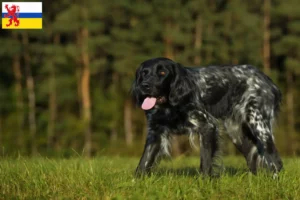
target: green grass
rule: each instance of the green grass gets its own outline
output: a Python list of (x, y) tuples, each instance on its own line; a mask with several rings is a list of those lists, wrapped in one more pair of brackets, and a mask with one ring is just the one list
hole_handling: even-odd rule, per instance
[(133, 176), (133, 172), (138, 162), (138, 158), (106, 157), (101, 157), (90, 160), (79, 158), (66, 159), (24, 158), (15, 159), (3, 158), (0, 159), (0, 199), (135, 199), (139, 200), (148, 199), (256, 199), (300, 199), (300, 159), (285, 159), (284, 164), (285, 170), (280, 173), (279, 179), (274, 180), (267, 174), (261, 173), (256, 176), (248, 173), (245, 162), (242, 158), (223, 158), (225, 169), (220, 178), (212, 179), (204, 178), (198, 173), (199, 159), (196, 157), (181, 157), (168, 161), (163, 161), (151, 176), (136, 180)]

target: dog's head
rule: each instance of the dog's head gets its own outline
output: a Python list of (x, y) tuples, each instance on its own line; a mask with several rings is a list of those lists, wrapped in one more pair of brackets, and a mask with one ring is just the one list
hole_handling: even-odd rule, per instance
[(168, 104), (172, 106), (176, 106), (189, 96), (191, 89), (191, 85), (188, 79), (186, 69), (179, 64), (169, 59), (165, 58), (155, 58), (148, 60), (144, 61), (139, 67), (136, 72), (136, 78), (134, 83), (132, 87), (132, 93), (138, 105), (142, 107), (142, 109), (147, 110), (153, 109), (155, 105)]

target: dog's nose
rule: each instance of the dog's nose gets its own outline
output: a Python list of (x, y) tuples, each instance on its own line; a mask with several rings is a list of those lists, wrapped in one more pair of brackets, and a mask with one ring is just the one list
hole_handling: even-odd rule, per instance
[(143, 89), (149, 90), (150, 89), (150, 85), (147, 83), (142, 83), (141, 85)]

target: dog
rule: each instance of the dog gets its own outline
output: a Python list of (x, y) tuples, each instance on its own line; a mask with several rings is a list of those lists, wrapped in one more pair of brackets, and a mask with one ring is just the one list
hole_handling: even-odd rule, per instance
[(250, 65), (213, 66), (203, 67), (186, 67), (172, 60), (163, 57), (146, 60), (136, 69), (136, 77), (132, 87), (132, 94), (136, 104), (144, 110), (147, 120), (147, 136), (143, 154), (135, 172), (137, 176), (148, 174), (160, 156), (169, 152), (170, 137), (175, 134), (188, 134), (192, 136), (196, 134), (200, 136), (200, 172), (205, 175), (211, 176), (215, 157), (219, 149), (219, 122), (222, 122), (226, 132), (236, 147), (244, 156), (250, 171), (255, 175), (260, 167), (272, 172), (274, 177), (282, 169), (283, 164), (275, 145), (272, 130), (272, 124), (280, 110), (281, 98), (281, 92), (269, 77), (256, 68)]

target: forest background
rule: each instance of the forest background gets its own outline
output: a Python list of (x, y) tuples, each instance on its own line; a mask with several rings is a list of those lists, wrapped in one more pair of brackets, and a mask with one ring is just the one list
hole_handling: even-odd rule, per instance
[[(280, 88), (283, 95), (282, 110), (275, 127), (275, 136), (277, 145), (281, 154), (287, 156), (300, 155), (300, 104), (297, 100), (300, 96), (300, 5), (298, 0), (165, 0), (112, 0), (108, 1), (84, 0), (67, 0), (55, 1), (43, 1), (43, 30), (0, 30), (0, 155), (26, 155), (59, 156), (66, 157), (78, 154), (89, 157), (99, 155), (119, 155), (136, 156), (141, 154), (146, 135), (146, 122), (143, 112), (131, 102), (130, 88), (134, 79), (135, 71), (142, 61), (155, 57), (167, 57), (188, 66), (224, 65), (229, 64), (250, 64), (256, 66), (269, 75)], [(185, 136), (173, 138), (173, 155), (194, 154)], [(224, 138), (224, 153), (236, 154), (234, 147)]]

